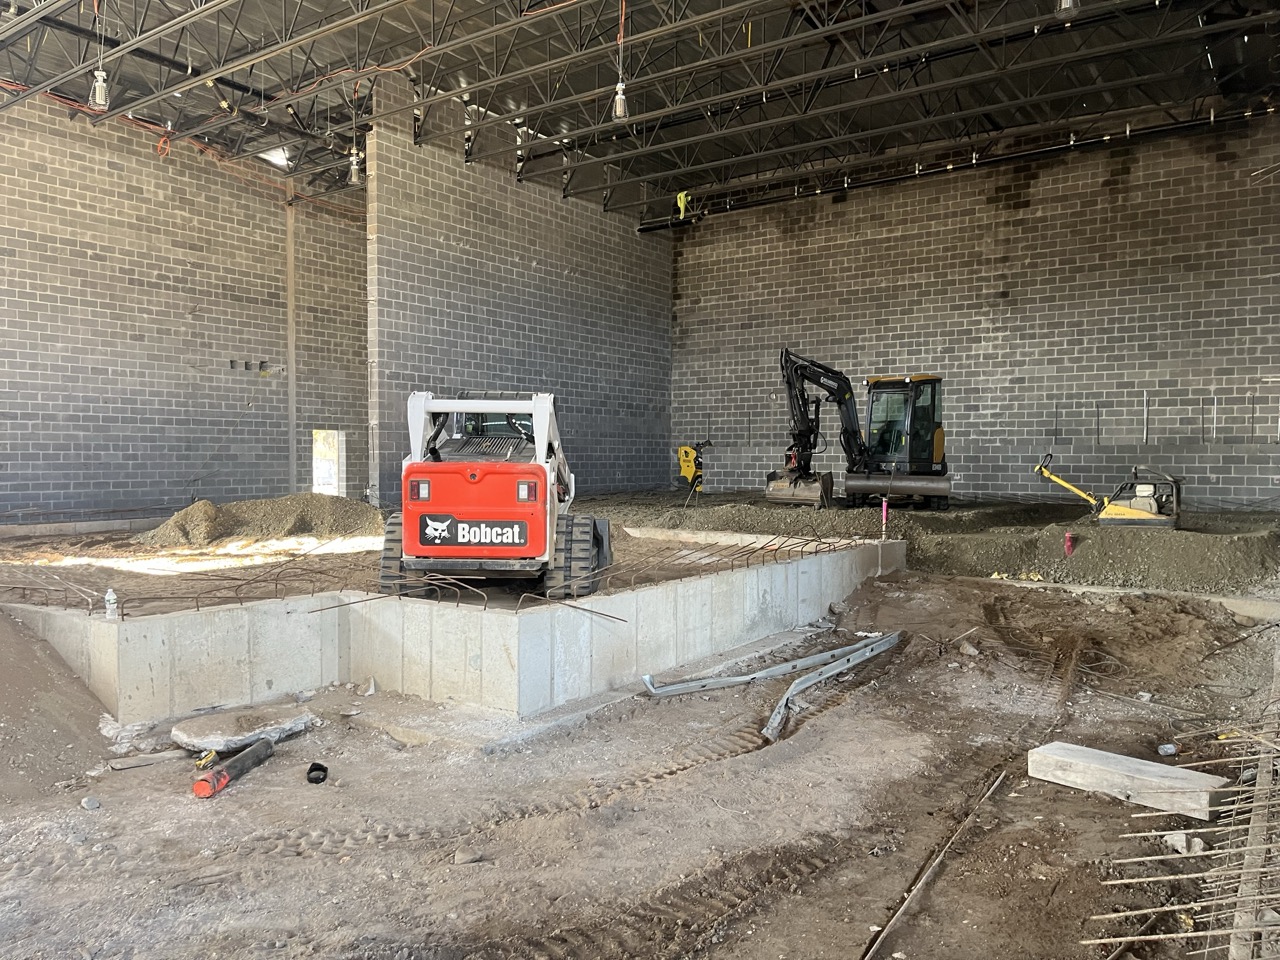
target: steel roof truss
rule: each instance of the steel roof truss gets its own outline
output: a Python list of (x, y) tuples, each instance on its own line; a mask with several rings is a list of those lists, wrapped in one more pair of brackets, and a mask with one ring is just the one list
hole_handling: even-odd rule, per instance
[[(1027, 48), (1042, 42), (1039, 21), (1023, 21), (1001, 25), (990, 38), (1004, 42), (1010, 37), (1019, 38)], [(884, 68), (903, 56), (906, 51), (883, 52), (877, 47), (865, 56), (862, 63), (854, 67), (853, 77), (882, 73)], [(741, 58), (738, 51), (726, 58), (716, 58), (693, 65), (665, 71), (659, 76), (691, 75)], [(966, 38), (950, 38), (941, 41), (923, 45), (910, 52), (933, 57), (946, 52), (947, 45), (953, 46)], [(607, 124), (571, 131), (561, 131), (559, 135), (577, 139), (611, 130), (611, 125)], [(789, 37), (767, 44), (785, 54), (792, 41)], [(484, 120), (477, 125), (481, 126), (511, 121), (512, 117), (508, 115)], [(1126, 0), (1117, 6), (1129, 7), (1145, 7), (1150, 0)], [(555, 109), (556, 104), (543, 104), (527, 112), (532, 114)], [(805, 40), (828, 35), (828, 29), (802, 35)], [(455, 133), (455, 129), (431, 134), (425, 139), (431, 139)], [(888, 40), (887, 30), (881, 30), (877, 38), (878, 44)], [(943, 4), (912, 4), (913, 7), (926, 6), (931, 9)], [(651, 75), (640, 79), (647, 83), (657, 78)], [(874, 23), (883, 24), (883, 15), (877, 14), (880, 18)], [(605, 95), (608, 91), (598, 90), (595, 95)], [(819, 75), (811, 72), (804, 75), (810, 77)], [(647, 122), (651, 117), (646, 115), (643, 119)]]
[[(712, 170), (725, 164), (706, 163), (700, 166), (689, 165), (675, 172), (667, 171), (639, 175), (630, 182), (656, 181), (665, 176), (673, 179), (684, 175)], [(878, 128), (873, 136), (887, 136), (893, 133), (904, 133), (932, 123), (932, 119), (901, 122)], [(805, 146), (815, 147), (854, 142), (860, 139), (866, 139), (866, 135), (859, 134), (809, 142)], [(1186, 65), (1180, 64), (1178, 69), (1157, 75), (1140, 78), (1140, 82), (1149, 83), (1165, 82), (1179, 77)], [(776, 147), (752, 156), (753, 161), (787, 155), (794, 147)], [(1098, 87), (1092, 85), (1068, 91), (1062, 91), (1060, 95), (1067, 96), (1096, 91)], [(1109, 82), (1105, 87), (1117, 89), (1135, 84), (1132, 78)], [(1022, 101), (1002, 103), (999, 108), (1013, 110), (1025, 105), (1029, 98)], [(966, 114), (992, 109), (985, 106), (968, 110)]]
[[(815, 42), (842, 30), (851, 29), (848, 23), (804, 34), (785, 37), (759, 45), (752, 49), (730, 49), (722, 54), (717, 54), (690, 65), (681, 65), (662, 72), (662, 76), (676, 77), (688, 75), (704, 68), (723, 66), (755, 56), (762, 52), (785, 51), (799, 40)], [(724, 7), (715, 12), (696, 16), (676, 25), (648, 30), (634, 38), (632, 42), (655, 34), (663, 36), (684, 31), (694, 31), (717, 20), (741, 11), (745, 14), (760, 4), (760, 0), (742, 0)], [(869, 14), (862, 18), (874, 25), (912, 13), (927, 11), (943, 7), (946, 0), (916, 0), (890, 12)], [(457, 91), (444, 90), (421, 99), (420, 104), (428, 104), (451, 99), (457, 95)], [(612, 54), (613, 42), (594, 49), (593, 57), (606, 59)], [(545, 66), (581, 65), (581, 57), (570, 56), (561, 58), (554, 64)], [(501, 79), (505, 81), (523, 80), (529, 71), (520, 70)], [(631, 77), (629, 81), (649, 83), (656, 78), (652, 75), (642, 77)], [(498, 118), (494, 118), (493, 122), (508, 122), (513, 118), (508, 115)], [(535, 112), (539, 108), (531, 107), (526, 112)], [(607, 90), (597, 90), (597, 94), (604, 95)], [(467, 92), (474, 93), (474, 84)]]
[[(1021, 93), (1017, 100), (1020, 105), (1031, 105), (1038, 94), (1046, 94), (1048, 82), (1037, 84), (1034, 72), (1051, 66), (1055, 77), (1062, 72), (1061, 67), (1082, 57), (1078, 49), (1047, 57), (1035, 63), (1025, 63), (1019, 68), (1026, 85), (1017, 85)], [(901, 91), (895, 90), (891, 94), (865, 97), (859, 102), (828, 105), (810, 112), (810, 116), (850, 110), (860, 110), (881, 103), (891, 102), (901, 96)], [(996, 70), (974, 75), (949, 79), (933, 86), (938, 89), (969, 86), (974, 83), (1002, 76), (1005, 71)], [(1112, 59), (1113, 55), (1132, 49), (1133, 44), (1129, 43), (1091, 50), (1088, 54), (1090, 59)], [(1198, 35), (1203, 32), (1198, 26), (1195, 30), (1185, 30), (1178, 34), (1150, 39), (1146, 43), (1163, 44)], [(593, 158), (587, 163), (602, 163), (617, 160), (618, 154)], [(773, 121), (763, 120), (759, 124), (767, 124)], [(923, 88), (917, 88), (912, 93), (919, 93)], [(652, 152), (663, 148), (647, 148)], [(670, 142), (667, 147), (678, 145)]]
[[(318, 38), (338, 33), (368, 19), (381, 16), (387, 11), (403, 5), (410, 0), (382, 0), (358, 12), (327, 21), (321, 16), (321, 22), (282, 42), (256, 49), (251, 46), (248, 52), (230, 59), (224, 58), (222, 62), (210, 67), (208, 71), (209, 77), (219, 77), (235, 73), (305, 45)], [(194, 76), (172, 84), (166, 83), (159, 90), (141, 98), (132, 100), (96, 118), (95, 124), (116, 117), (127, 111), (150, 105), (170, 94), (184, 92), (206, 82), (206, 76)], [(226, 50), (230, 49), (230, 30)], [(243, 10), (243, 5), (236, 9)]]
[(4, 44), (41, 24), (41, 21), (57, 16), (66, 10), (76, 6), (81, 0), (45, 0), (45, 2), (35, 4), (25, 12), (21, 13), (12, 21), (0, 27), (0, 44)]

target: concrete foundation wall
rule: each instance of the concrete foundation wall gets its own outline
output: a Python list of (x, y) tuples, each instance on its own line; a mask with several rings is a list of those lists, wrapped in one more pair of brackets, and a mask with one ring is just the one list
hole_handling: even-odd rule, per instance
[[(164, 511), (197, 497), (224, 500), (289, 494), (290, 446), (296, 445), (299, 488), (310, 489), (309, 452), (313, 427), (348, 431), (350, 493), (361, 494), (367, 469), (363, 209), (303, 203), (286, 208), (283, 180), (271, 180), (271, 168), (252, 164), (220, 165), (188, 143), (174, 144), (168, 156), (157, 155), (157, 136), (115, 121), (93, 128), (40, 100), (0, 115), (0, 442), (6, 465), (0, 476), (0, 522), (47, 522)], [(290, 370), (287, 273), (290, 246), (294, 253), (296, 350)], [(290, 437), (290, 374), (296, 388), (294, 436)]]
[(375, 678), (380, 687), (436, 701), (469, 704), (524, 718), (635, 682), (645, 674), (671, 670), (815, 620), (867, 578), (905, 567), (905, 543), (893, 540), (574, 601), (519, 610), (484, 609), (418, 600), (369, 600), (364, 594), (330, 594), (109, 622), (80, 612), (12, 605), (5, 608), (50, 643), (121, 724), (179, 717), (205, 707), (262, 703), (328, 683)]
[[(764, 473), (780, 465), (789, 439), (786, 397), (776, 361), (782, 345), (842, 370), (857, 384), (864, 375), (930, 372), (944, 375), (948, 454), (958, 495), (977, 498), (1062, 493), (1030, 473), (1043, 452), (1055, 453), (1055, 467), (1076, 483), (1108, 493), (1133, 464), (1148, 465), (1184, 476), (1191, 501), (1208, 506), (1280, 505), (1280, 343), (1275, 320), (1280, 301), (1280, 190), (1275, 179), (1250, 176), (1280, 157), (1280, 120), (1271, 117), (1177, 141), (1117, 142), (1108, 149), (1075, 152), (708, 218), (677, 233), (672, 430), (681, 442), (711, 437), (716, 445), (704, 454), (707, 489), (762, 488)], [(815, 463), (842, 474), (836, 411), (825, 408), (830, 451)]]
[[(372, 411), (378, 467), (375, 482), (382, 502), (398, 503), (401, 461), (408, 449), (405, 402), (410, 391), (427, 390), (450, 397), (462, 389), (555, 392), (562, 436), (581, 490), (644, 488), (668, 484), (674, 475), (669, 431), (671, 262), (670, 237), (637, 236), (634, 221), (580, 201), (566, 201), (545, 186), (516, 182), (513, 172), (482, 163), (463, 166), (460, 145), (413, 146), (412, 113), (378, 123), (368, 139), (369, 309)], [(378, 82), (379, 112), (408, 102), (412, 94), (402, 78), (387, 75)]]

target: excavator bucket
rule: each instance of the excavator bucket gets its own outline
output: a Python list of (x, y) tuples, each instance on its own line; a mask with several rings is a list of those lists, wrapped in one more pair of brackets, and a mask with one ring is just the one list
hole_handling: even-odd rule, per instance
[(766, 478), (765, 498), (768, 502), (823, 507), (831, 507), (833, 500), (833, 474), (827, 473), (813, 476), (809, 479), (803, 479), (791, 472), (771, 471)]

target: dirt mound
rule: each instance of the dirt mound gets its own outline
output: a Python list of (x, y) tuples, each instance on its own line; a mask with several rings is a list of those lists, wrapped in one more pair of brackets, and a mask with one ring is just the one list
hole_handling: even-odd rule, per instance
[[(1037, 578), (1059, 583), (1226, 594), (1273, 577), (1280, 566), (1280, 533), (1273, 529), (1226, 536), (1193, 531), (1106, 526), (1088, 522), (1076, 524), (1058, 524), (1025, 533), (958, 535), (919, 535), (909, 542), (909, 564), (913, 569), (953, 575), (987, 577), (998, 573), (1022, 579)], [(1065, 534), (1072, 531), (1076, 543), (1071, 557), (1065, 556)]]
[[(1179, 530), (1100, 525), (1079, 505), (1055, 503), (1008, 503), (958, 506), (947, 513), (893, 507), (888, 513), (887, 537), (908, 542), (908, 565), (912, 570), (957, 576), (1029, 578), (1061, 583), (1226, 594), (1268, 580), (1280, 572), (1280, 514), (1245, 514), (1185, 513)], [(578, 501), (577, 510), (611, 519), (617, 525), (713, 530), (822, 539), (837, 537), (879, 538), (883, 530), (879, 508), (818, 510), (769, 504), (754, 495), (711, 494), (686, 508), (672, 495), (651, 494)], [(1065, 556), (1065, 533), (1076, 535), (1072, 556)]]
[(134, 537), (132, 542), (153, 547), (205, 546), (225, 540), (267, 540), (301, 536), (327, 537), (350, 536), (380, 536), (383, 531), (383, 521), (379, 510), (363, 502), (321, 494), (305, 493), (272, 499), (240, 501), (217, 505), (207, 500), (201, 500), (182, 510), (161, 526)]
[(4, 776), (0, 778), (0, 806), (40, 796), (57, 795), (57, 782), (68, 783), (102, 762), (107, 745), (98, 732), (98, 720), (103, 707), (49, 645), (6, 611), (0, 611), (0, 662), (5, 663), (5, 682), (0, 687), (0, 750), (7, 759)]

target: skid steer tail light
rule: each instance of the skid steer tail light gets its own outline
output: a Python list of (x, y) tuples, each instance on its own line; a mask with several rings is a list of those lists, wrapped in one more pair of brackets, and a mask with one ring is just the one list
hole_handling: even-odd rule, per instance
[(415, 501), (426, 501), (430, 499), (430, 480), (411, 480), (409, 483), (409, 499)]
[(517, 500), (521, 502), (534, 502), (537, 498), (537, 483), (533, 481), (518, 481), (517, 488)]

